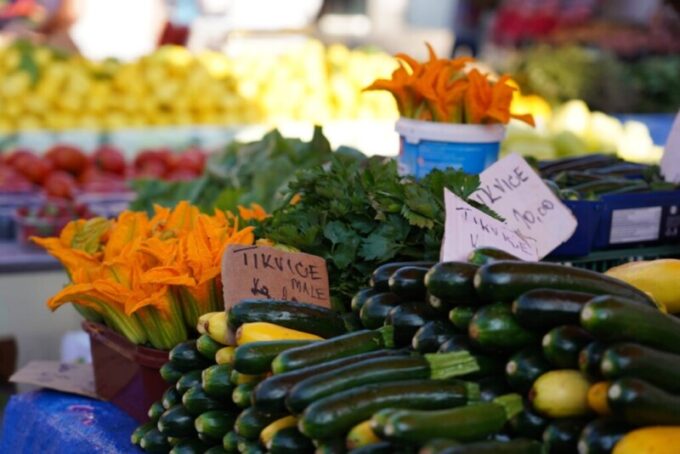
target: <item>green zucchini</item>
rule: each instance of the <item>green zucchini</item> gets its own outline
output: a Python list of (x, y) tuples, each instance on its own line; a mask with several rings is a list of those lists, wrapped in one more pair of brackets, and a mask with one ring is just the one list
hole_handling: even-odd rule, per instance
[(214, 359), (207, 359), (198, 351), (197, 347), (196, 340), (189, 340), (180, 343), (170, 350), (169, 355), (169, 360), (176, 369), (183, 372), (187, 372), (198, 369), (202, 369), (214, 363)]
[(222, 440), (222, 446), (225, 451), (229, 453), (238, 453), (238, 441), (243, 438), (237, 435), (235, 431), (231, 430), (225, 434)]
[(337, 312), (317, 305), (292, 301), (278, 300), (242, 300), (230, 309), (228, 319), (229, 328), (235, 332), (243, 323), (260, 322), (265, 322), (317, 335), (325, 338), (337, 336), (346, 332), (343, 320)]
[(490, 402), (497, 398), (510, 392), (510, 390), (506, 380), (502, 375), (491, 375), (476, 380), (476, 382), (479, 386), (480, 390), (480, 400), (483, 402)]
[(478, 388), (474, 384), (453, 380), (442, 381), (438, 380), (411, 380), (365, 385), (340, 392), (332, 396), (327, 397), (308, 406), (299, 421), (299, 428), (303, 434), (311, 438), (322, 439), (342, 436), (355, 425), (367, 419), (378, 410), (390, 407), (398, 407), (420, 409), (438, 409), (467, 404), (469, 400), (478, 398)]
[(456, 304), (453, 302), (444, 300), (433, 295), (428, 293), (426, 297), (426, 301), (431, 307), (444, 314), (445, 314)]
[(245, 454), (262, 454), (266, 453), (266, 450), (258, 440), (254, 440), (242, 438), (238, 443), (238, 452)]
[(408, 266), (429, 267), (433, 266), (435, 262), (421, 261), (414, 261), (410, 262), (393, 262), (382, 265), (375, 269), (372, 274), (370, 280), (370, 284), (376, 291), (385, 292), (389, 291), (389, 279), (393, 273), (400, 268)]
[(204, 441), (209, 440), (215, 443), (220, 443), (225, 435), (231, 430), (235, 423), (235, 416), (233, 412), (224, 410), (210, 410), (199, 415), (196, 419), (194, 423), (195, 430)]
[(209, 447), (203, 442), (197, 439), (183, 439), (174, 445), (170, 451), (170, 454), (203, 454), (207, 451)]
[(499, 261), (514, 260), (520, 260), (515, 256), (502, 250), (490, 247), (482, 247), (476, 249), (469, 254), (468, 258), (468, 262), (478, 266), (482, 266)]
[(187, 372), (180, 378), (176, 384), (176, 389), (181, 396), (189, 389), (194, 386), (202, 384), (202, 370), (193, 370), (188, 372)]
[(214, 365), (207, 368), (202, 371), (202, 387), (207, 395), (217, 399), (224, 400), (228, 399), (233, 390), (233, 385), (230, 380), (230, 375), (232, 371), (232, 367), (226, 364), (221, 365)]
[(614, 295), (633, 300), (648, 306), (654, 306), (649, 296), (640, 290), (620, 280), (589, 270), (542, 262), (501, 261), (481, 267), (475, 275), (474, 284), (477, 292), (484, 301), (513, 301), (526, 292), (540, 288), (544, 288), (582, 292), (600, 295)]
[(604, 351), (607, 349), (608, 345), (599, 341), (595, 341), (590, 343), (580, 351), (578, 359), (579, 369), (585, 376), (592, 380), (598, 380), (602, 377), (601, 366), (601, 362)]
[(195, 415), (200, 415), (200, 414), (210, 410), (222, 409), (224, 406), (221, 402), (207, 395), (200, 384), (188, 389), (182, 397), (182, 403), (190, 414)]
[(458, 329), (467, 332), (470, 323), (474, 315), (475, 315), (476, 309), (472, 307), (468, 306), (457, 306), (452, 309), (449, 313), (449, 319), (454, 326)]
[(161, 401), (163, 406), (166, 410), (176, 405), (181, 403), (181, 399), (182, 395), (175, 387), (171, 387), (166, 390), (162, 396), (162, 400)]
[(249, 408), (252, 404), (252, 395), (255, 388), (256, 384), (252, 383), (245, 383), (238, 385), (233, 389), (232, 396), (232, 401), (240, 408)]
[(194, 417), (180, 404), (178, 404), (165, 411), (158, 420), (158, 428), (165, 436), (180, 437), (189, 437), (195, 435), (194, 424)]
[(412, 339), (411, 345), (414, 350), (422, 354), (436, 352), (443, 343), (454, 335), (455, 335), (455, 330), (452, 324), (444, 320), (435, 320), (424, 323), (424, 325), (417, 330)]
[(347, 365), (357, 363), (365, 360), (382, 357), (404, 356), (407, 352), (395, 350), (378, 350), (376, 351), (355, 355), (326, 362), (292, 371), (274, 375), (267, 378), (258, 384), (254, 390), (252, 395), (253, 405), (260, 411), (267, 413), (282, 413), (286, 411), (285, 400), (289, 392), (296, 384), (305, 379), (332, 370), (338, 369)]
[(196, 347), (199, 352), (208, 360), (212, 363), (215, 361), (215, 355), (219, 349), (225, 346), (221, 344), (212, 339), (209, 335), (205, 334), (201, 334), (196, 341)]
[(161, 366), (159, 371), (161, 376), (165, 382), (173, 386), (179, 379), (182, 376), (183, 372), (175, 367), (172, 362), (168, 362)]
[(418, 302), (414, 301), (401, 303), (390, 310), (385, 320), (385, 325), (394, 327), (394, 343), (396, 347), (405, 347), (411, 345), (413, 337), (419, 328), (423, 326), (426, 322), (436, 319), (439, 315), (436, 310), (424, 302)]
[(377, 293), (367, 298), (360, 311), (360, 318), (363, 326), (369, 329), (376, 329), (384, 325), (385, 319), (392, 308), (398, 305), (401, 301), (399, 297), (392, 293)]
[(390, 416), (383, 430), (387, 439), (400, 442), (425, 443), (433, 439), (442, 438), (465, 442), (482, 440), (500, 431), (505, 425), (508, 419), (523, 409), (521, 399), (518, 395), (504, 396), (503, 404), (493, 402), (479, 403), (458, 407), (432, 411), (412, 410), (404, 410), (396, 412)]
[(286, 405), (291, 412), (295, 414), (301, 413), (306, 408), (313, 403), (343, 391), (365, 385), (406, 380), (427, 379), (445, 379), (477, 371), (478, 367), (475, 360), (468, 352), (462, 352), (429, 354), (423, 356), (389, 357), (372, 359), (333, 370), (307, 378), (292, 388), (286, 400)]
[(278, 419), (283, 415), (279, 414), (274, 414), (268, 415), (259, 411), (253, 407), (249, 407), (241, 412), (233, 424), (236, 434), (250, 440), (258, 440), (261, 431), (270, 424)]
[(145, 452), (152, 453), (168, 453), (172, 447), (169, 443), (166, 436), (157, 429), (153, 428), (145, 432), (140, 441), (140, 446)]
[(589, 422), (583, 429), (580, 434), (577, 446), (579, 454), (610, 454), (613, 450), (617, 442), (627, 433), (631, 430), (626, 424), (614, 418), (600, 418)]
[(444, 353), (448, 352), (466, 350), (466, 351), (473, 350), (473, 346), (467, 334), (455, 334), (444, 342), (439, 348), (438, 351)]
[(272, 362), (272, 371), (276, 374), (302, 368), (336, 359), (342, 358), (359, 354), (394, 347), (393, 335), (394, 329), (389, 325), (376, 330), (366, 330), (345, 334), (340, 336), (287, 350), (278, 355)]
[(615, 415), (622, 417), (627, 423), (636, 426), (659, 425), (680, 425), (680, 396), (669, 393), (643, 380), (632, 378), (623, 378), (615, 381), (610, 385), (607, 396), (609, 405)]
[(344, 324), (347, 332), (355, 332), (364, 329), (361, 319), (358, 312), (346, 312), (341, 315)]
[(542, 340), (543, 354), (550, 363), (557, 368), (574, 369), (578, 367), (579, 355), (580, 351), (594, 340), (593, 336), (581, 327), (572, 325), (565, 325), (554, 328), (544, 335)]
[(247, 374), (243, 374), (233, 369), (230, 375), (230, 380), (233, 385), (237, 386), (241, 384), (251, 384), (255, 385), (265, 378), (266, 374), (254, 375)]
[(420, 452), (422, 454), (544, 454), (543, 444), (535, 440), (523, 439), (515, 439), (508, 441), (482, 441), (460, 445), (452, 442), (448, 445), (431, 443), (425, 446)]
[(481, 307), (476, 313), (469, 324), (468, 333), (474, 344), (486, 351), (505, 353), (510, 353), (528, 345), (536, 343), (536, 335), (518, 324), (511, 311), (510, 305), (503, 303), (496, 303)]
[(163, 405), (161, 401), (155, 401), (149, 408), (147, 414), (150, 420), (155, 422), (159, 419), (162, 414), (166, 409)]
[(271, 341), (253, 342), (242, 345), (236, 348), (235, 352), (233, 368), (240, 373), (254, 375), (270, 372), (272, 360), (280, 353), (291, 348), (307, 345), (315, 341), (305, 340), (277, 340)]
[(523, 349), (512, 355), (506, 365), (505, 371), (508, 384), (516, 391), (525, 394), (530, 390), (533, 383), (537, 378), (552, 368), (545, 358), (541, 349), (535, 346), (531, 346)]
[(545, 332), (555, 327), (563, 325), (578, 325), (580, 313), (583, 306), (595, 296), (591, 293), (546, 289), (535, 289), (522, 294), (513, 302), (512, 311), (519, 323), (526, 328), (541, 332)]
[(523, 406), (523, 411), (512, 417), (509, 421), (509, 425), (514, 434), (523, 437), (534, 439), (541, 440), (543, 433), (549, 422), (549, 420), (534, 410), (529, 402), (525, 402)]
[(572, 454), (576, 452), (579, 438), (582, 430), (586, 424), (587, 420), (574, 418), (560, 418), (550, 422), (545, 429), (543, 433), (542, 439), (547, 449), (547, 452), (551, 454)]
[(667, 391), (675, 393), (680, 392), (680, 355), (664, 352), (640, 345), (629, 343), (613, 344), (603, 352), (601, 363), (601, 373), (607, 379), (616, 379), (626, 377), (635, 377), (646, 381)]
[(429, 269), (425, 267), (408, 266), (397, 269), (391, 276), (388, 281), (389, 290), (403, 299), (424, 299), (426, 291), (424, 282), (424, 278)]
[(371, 288), (365, 288), (359, 290), (353, 297), (351, 301), (351, 311), (354, 313), (359, 314), (361, 309), (365, 303), (368, 298), (378, 293), (375, 289)]
[(390, 417), (396, 412), (404, 410), (400, 408), (385, 408), (373, 413), (369, 421), (371, 429), (377, 437), (383, 439), (385, 438), (384, 429)]
[(224, 454), (225, 452), (221, 445), (215, 445), (217, 446), (213, 446), (208, 449), (204, 451), (204, 454)]
[(290, 427), (279, 430), (268, 443), (267, 448), (271, 454), (299, 454), (314, 453), (314, 447), (310, 439), (306, 437), (295, 427)]
[(337, 437), (333, 439), (315, 440), (314, 443), (316, 446), (315, 454), (345, 454), (347, 450), (346, 449), (345, 442), (344, 438)]
[(348, 454), (391, 454), (398, 453), (397, 447), (392, 444), (388, 442), (383, 441), (383, 442), (374, 443), (372, 444), (356, 448), (348, 452)]
[(152, 429), (156, 428), (156, 421), (149, 421), (141, 425), (136, 428), (131, 435), (130, 440), (132, 444), (136, 445), (140, 444), (141, 439), (146, 432)]
[(478, 265), (462, 262), (441, 262), (431, 268), (429, 272), (426, 274), (424, 282), (428, 292), (444, 301), (451, 302), (456, 305), (475, 304), (479, 301), (473, 283), (474, 277), (478, 269)]
[(680, 319), (664, 314), (654, 308), (643, 306), (627, 300), (611, 296), (602, 296), (594, 299), (585, 305), (581, 313), (581, 325), (597, 337), (607, 341), (631, 341), (673, 353), (680, 353)]

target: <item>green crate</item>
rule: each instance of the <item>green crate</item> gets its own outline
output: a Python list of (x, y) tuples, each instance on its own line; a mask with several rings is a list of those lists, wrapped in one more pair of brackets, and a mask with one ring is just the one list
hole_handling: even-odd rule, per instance
[(646, 247), (597, 251), (585, 256), (567, 259), (561, 258), (559, 259), (549, 260), (554, 262), (600, 272), (605, 272), (609, 269), (616, 266), (635, 261), (650, 260), (665, 258), (680, 258), (680, 244), (674, 244), (651, 247)]

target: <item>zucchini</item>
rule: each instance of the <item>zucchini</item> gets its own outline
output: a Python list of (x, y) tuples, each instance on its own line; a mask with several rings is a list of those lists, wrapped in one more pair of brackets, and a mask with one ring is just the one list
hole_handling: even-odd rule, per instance
[(320, 440), (315, 440), (314, 443), (316, 446), (315, 454), (342, 454), (346, 453), (346, 450), (344, 438), (337, 437), (339, 438)]
[(223, 408), (224, 406), (221, 402), (207, 395), (200, 384), (189, 389), (182, 397), (182, 403), (189, 413), (193, 415), (198, 415), (207, 411), (219, 409)]
[(431, 443), (427, 445), (419, 452), (422, 454), (544, 454), (543, 444), (535, 440), (523, 439), (515, 439), (508, 441), (482, 441), (461, 445), (455, 443), (451, 443), (447, 445)]
[(161, 415), (166, 410), (161, 401), (155, 401), (149, 408), (147, 414), (150, 421), (157, 422)]
[(454, 302), (444, 300), (433, 295), (428, 293), (426, 297), (426, 300), (428, 304), (439, 312), (446, 314), (454, 306)]
[(601, 372), (606, 379), (614, 379), (626, 377), (635, 377), (646, 381), (667, 391), (676, 393), (680, 392), (680, 356), (631, 343), (623, 343), (610, 346), (603, 354), (601, 362)]
[(297, 423), (297, 418), (291, 415), (287, 415), (274, 421), (265, 427), (261, 432), (259, 438), (263, 446), (267, 446), (276, 433), (281, 430), (287, 428), (292, 427), (296, 427)]
[(332, 310), (317, 305), (292, 301), (280, 300), (242, 300), (230, 309), (228, 317), (228, 327), (235, 332), (242, 324), (257, 322), (265, 322), (291, 329), (317, 335), (324, 338), (337, 336), (346, 332), (345, 327), (340, 314)]
[(296, 385), (292, 388), (286, 400), (286, 405), (291, 412), (295, 414), (300, 413), (311, 404), (329, 396), (364, 385), (407, 380), (428, 379), (444, 379), (476, 371), (478, 367), (475, 360), (468, 352), (462, 352), (429, 354), (422, 356), (390, 357), (372, 359), (333, 370), (307, 378)]
[(608, 348), (608, 345), (599, 341), (593, 341), (580, 351), (578, 359), (579, 369), (586, 377), (592, 380), (596, 380), (602, 378), (601, 367), (600, 368), (601, 362), (604, 351)]
[(416, 331), (412, 339), (411, 345), (414, 350), (422, 354), (436, 352), (443, 343), (454, 335), (455, 335), (455, 330), (452, 324), (444, 320), (434, 320), (426, 323)]
[(680, 396), (669, 393), (643, 380), (632, 378), (621, 378), (611, 384), (608, 391), (608, 402), (611, 409), (614, 414), (621, 417), (628, 423), (634, 426), (657, 425), (680, 425)]
[(181, 377), (183, 372), (175, 367), (172, 362), (168, 362), (161, 366), (159, 371), (162, 378), (165, 382), (173, 386), (177, 381)]
[(467, 332), (470, 323), (476, 311), (473, 307), (465, 306), (457, 306), (452, 309), (449, 313), (449, 319), (454, 326), (459, 330)]
[(299, 421), (299, 430), (309, 438), (323, 439), (341, 436), (358, 423), (369, 418), (372, 414), (381, 409), (391, 407), (398, 407), (420, 409), (435, 409), (448, 408), (459, 405), (465, 405), (469, 400), (478, 398), (478, 388), (474, 384), (453, 380), (444, 381), (434, 380), (411, 380), (365, 385), (340, 392), (332, 396), (327, 397), (308, 406)]
[(504, 404), (492, 402), (480, 403), (459, 407), (433, 411), (411, 410), (404, 410), (393, 413), (388, 419), (383, 430), (388, 440), (422, 444), (434, 439), (442, 438), (465, 442), (482, 440), (502, 430), (508, 419), (520, 411), (522, 407), (521, 398), (517, 395), (505, 396)]
[(236, 386), (232, 393), (232, 401), (240, 408), (249, 408), (252, 404), (252, 395), (256, 384), (252, 383), (243, 383)]
[(265, 376), (264, 374), (258, 375), (243, 374), (233, 369), (230, 375), (230, 380), (233, 385), (237, 386), (243, 384), (256, 384), (260, 382)]
[(370, 280), (370, 284), (376, 291), (385, 292), (389, 291), (389, 279), (394, 272), (403, 267), (409, 266), (426, 267), (430, 267), (434, 265), (434, 262), (424, 261), (414, 261), (410, 262), (394, 262), (385, 264), (380, 266), (373, 271)]
[(581, 417), (587, 415), (590, 411), (587, 397), (590, 384), (579, 371), (571, 370), (554, 370), (541, 375), (534, 383), (528, 395), (534, 409), (545, 416), (553, 418)]
[(481, 266), (499, 261), (512, 260), (520, 260), (517, 257), (505, 251), (490, 247), (482, 247), (476, 249), (469, 254), (468, 258), (468, 262), (477, 266)]
[(576, 452), (579, 438), (582, 430), (586, 424), (587, 420), (574, 418), (560, 418), (549, 423), (544, 432), (542, 438), (547, 452), (551, 454), (572, 454)]
[(370, 359), (388, 356), (399, 356), (407, 354), (406, 352), (394, 350), (378, 350), (322, 363), (304, 368), (268, 377), (257, 385), (252, 395), (253, 405), (260, 411), (267, 413), (281, 413), (286, 411), (285, 400), (290, 390), (298, 383), (306, 378), (332, 370), (338, 369), (347, 365), (356, 363)]
[(204, 451), (204, 454), (224, 454), (225, 452), (222, 446), (218, 445), (215, 445)]
[(201, 384), (203, 389), (207, 395), (216, 399), (223, 400), (228, 399), (233, 390), (233, 386), (230, 380), (230, 377), (232, 370), (231, 366), (224, 364), (220, 365), (214, 365), (207, 368), (202, 371), (202, 380)]
[(249, 440), (258, 440), (261, 432), (264, 428), (284, 415), (278, 414), (274, 414), (268, 415), (259, 411), (253, 407), (249, 407), (241, 412), (233, 424), (235, 433)]
[(277, 374), (337, 359), (383, 349), (394, 347), (393, 334), (394, 329), (390, 325), (376, 330), (364, 330), (346, 334), (340, 336), (287, 350), (278, 355), (272, 362), (272, 371)]
[(436, 310), (424, 302), (415, 302), (405, 302), (398, 305), (390, 310), (385, 320), (385, 325), (393, 326), (394, 330), (394, 343), (396, 347), (405, 347), (411, 345), (413, 337), (419, 328), (423, 326), (426, 322), (436, 319), (439, 315)]
[(513, 301), (524, 293), (534, 289), (543, 288), (583, 292), (598, 295), (614, 295), (633, 300), (648, 306), (654, 306), (648, 295), (623, 281), (589, 270), (542, 262), (501, 261), (481, 267), (475, 275), (474, 284), (477, 292), (484, 301)]
[(439, 348), (438, 351), (444, 353), (448, 352), (466, 350), (466, 351), (473, 350), (473, 346), (469, 338), (466, 334), (455, 334), (455, 335), (446, 340)]
[(371, 426), (371, 420), (366, 420), (354, 426), (348, 433), (346, 439), (346, 445), (348, 449), (353, 449), (364, 446), (380, 442), (381, 440), (374, 432)]
[(170, 449), (170, 454), (203, 454), (207, 451), (209, 447), (203, 442), (197, 439), (183, 439), (173, 446), (171, 450)]
[(503, 303), (496, 303), (481, 307), (476, 313), (469, 324), (468, 331), (469, 336), (473, 343), (486, 351), (505, 353), (509, 353), (531, 344), (535, 344), (537, 339), (535, 334), (519, 325), (513, 315), (511, 311), (510, 305)]
[(176, 369), (181, 371), (186, 372), (207, 367), (213, 363), (212, 357), (210, 360), (205, 358), (197, 349), (196, 340), (189, 340), (180, 343), (170, 350), (169, 355), (169, 360)]
[(383, 326), (385, 319), (392, 308), (396, 306), (400, 303), (400, 298), (396, 295), (392, 293), (377, 293), (367, 298), (360, 311), (360, 318), (363, 326), (369, 329), (375, 329)]
[(565, 325), (551, 329), (542, 339), (543, 353), (545, 357), (554, 367), (567, 369), (570, 368), (577, 369), (579, 362), (579, 352), (594, 340), (591, 334), (579, 326), (569, 325)]
[(146, 432), (152, 429), (156, 428), (156, 421), (149, 421), (141, 425), (136, 428), (131, 435), (130, 439), (131, 443), (135, 445), (139, 445), (141, 439)]
[(378, 293), (375, 289), (371, 288), (365, 288), (359, 290), (353, 297), (351, 301), (351, 311), (354, 313), (359, 314), (363, 306), (368, 298)]
[(489, 376), (476, 380), (476, 382), (479, 386), (480, 390), (480, 400), (483, 402), (490, 402), (497, 398), (510, 392), (507, 382), (503, 376), (496, 375), (494, 376)]
[(267, 451), (260, 443), (258, 440), (251, 440), (243, 438), (238, 442), (238, 452), (245, 454), (263, 454)]
[(555, 327), (563, 325), (578, 325), (581, 308), (595, 296), (589, 293), (547, 289), (535, 289), (522, 294), (512, 303), (512, 311), (519, 323), (526, 328), (541, 332), (545, 332)]
[(397, 447), (388, 442), (382, 441), (381, 442), (375, 443), (368, 445), (356, 448), (349, 451), (349, 454), (393, 454), (403, 452), (397, 449)]
[(295, 427), (289, 427), (278, 431), (267, 445), (267, 448), (271, 454), (305, 454), (314, 452), (314, 447), (310, 439), (306, 437)]
[(162, 396), (162, 400), (161, 401), (163, 406), (166, 410), (176, 405), (181, 403), (181, 399), (182, 395), (175, 387), (171, 387), (166, 390)]
[(180, 395), (182, 395), (191, 388), (198, 385), (202, 384), (202, 370), (192, 370), (194, 371), (187, 372), (180, 378), (176, 384), (176, 389)]
[(619, 440), (630, 430), (629, 426), (613, 418), (600, 418), (589, 422), (583, 429), (580, 434), (577, 446), (579, 454), (610, 454)]
[(215, 356), (215, 362), (219, 365), (231, 365), (233, 364), (235, 348), (234, 346), (225, 346), (218, 350)]
[(157, 427), (165, 436), (180, 437), (189, 437), (195, 435), (194, 424), (194, 417), (180, 404), (178, 404), (165, 411), (159, 419)]
[(549, 420), (534, 410), (529, 402), (526, 402), (522, 411), (509, 420), (509, 425), (514, 434), (523, 437), (540, 440), (542, 437), (543, 433), (549, 422)]
[(140, 441), (140, 446), (145, 452), (152, 453), (168, 453), (172, 447), (169, 443), (166, 436), (157, 429), (153, 428), (145, 432)]
[(255, 375), (269, 372), (271, 368), (271, 363), (276, 356), (280, 353), (291, 348), (306, 345), (314, 341), (304, 340), (278, 340), (276, 341), (271, 341), (253, 342), (237, 347), (235, 351), (234, 361), (233, 365), (234, 369), (241, 373)]
[(512, 389), (523, 394), (527, 393), (537, 378), (551, 369), (550, 365), (545, 358), (541, 349), (533, 346), (529, 346), (512, 355), (506, 365), (505, 370), (506, 378)]
[(389, 290), (403, 299), (424, 299), (426, 292), (424, 281), (425, 275), (430, 268), (413, 266), (401, 267), (391, 275), (388, 281)]
[(473, 283), (474, 277), (478, 269), (478, 265), (462, 262), (441, 262), (432, 267), (426, 275), (424, 281), (426, 287), (428, 292), (446, 302), (451, 302), (455, 305), (462, 305), (477, 304), (478, 298)]
[(222, 410), (210, 410), (198, 416), (195, 421), (194, 424), (195, 429), (201, 439), (205, 441), (211, 441), (214, 443), (220, 443), (225, 435), (231, 430), (235, 420), (235, 416), (233, 412)]
[(372, 431), (380, 438), (384, 439), (385, 437), (384, 428), (388, 421), (391, 416), (395, 413), (404, 410), (399, 408), (385, 408), (373, 413), (369, 421)]
[(364, 329), (363, 325), (360, 318), (359, 313), (351, 312), (347, 312), (342, 314), (342, 318), (347, 332), (353, 332), (358, 331)]
[(222, 440), (222, 446), (225, 451), (229, 453), (238, 453), (238, 443), (241, 437), (234, 432), (236, 431), (231, 430), (225, 434)]
[(581, 325), (597, 337), (607, 341), (631, 341), (673, 353), (680, 353), (680, 320), (675, 317), (661, 313), (657, 309), (640, 305), (624, 299), (611, 296), (602, 296), (592, 300), (584, 306), (581, 315)]
[(203, 334), (196, 339), (196, 347), (200, 354), (202, 354), (205, 358), (211, 362), (215, 361), (215, 356), (218, 350), (219, 350), (225, 346), (221, 344), (212, 339), (209, 335)]

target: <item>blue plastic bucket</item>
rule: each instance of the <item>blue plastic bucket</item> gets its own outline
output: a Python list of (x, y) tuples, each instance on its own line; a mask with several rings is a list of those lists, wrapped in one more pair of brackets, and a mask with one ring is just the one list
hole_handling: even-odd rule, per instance
[(412, 175), (418, 178), (422, 178), (434, 169), (456, 168), (471, 174), (478, 174), (495, 162), (498, 158), (500, 143), (505, 135), (505, 126), (500, 124), (488, 125), (453, 124), (431, 122), (407, 119), (402, 118), (396, 124), (396, 130), (400, 135), (400, 150), (398, 159), (400, 175)]

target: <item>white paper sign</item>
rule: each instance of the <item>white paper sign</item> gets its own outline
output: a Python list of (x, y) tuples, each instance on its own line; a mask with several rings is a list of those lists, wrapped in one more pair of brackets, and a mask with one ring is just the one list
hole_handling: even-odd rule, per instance
[(572, 236), (577, 227), (578, 222), (572, 213), (546, 185), (539, 176), (520, 155), (513, 153), (495, 163), (480, 174), (480, 187), (470, 198), (487, 206), (504, 218), (507, 225), (520, 232), (522, 236), (533, 243), (539, 259), (544, 257)]
[(534, 243), (527, 239), (507, 225), (495, 219), (470, 205), (445, 188), (446, 223), (440, 261), (466, 261), (469, 253), (480, 247), (492, 247), (506, 251), (524, 260), (537, 262), (538, 258)]
[(660, 164), (661, 172), (667, 182), (680, 183), (680, 111), (676, 117), (668, 137)]

